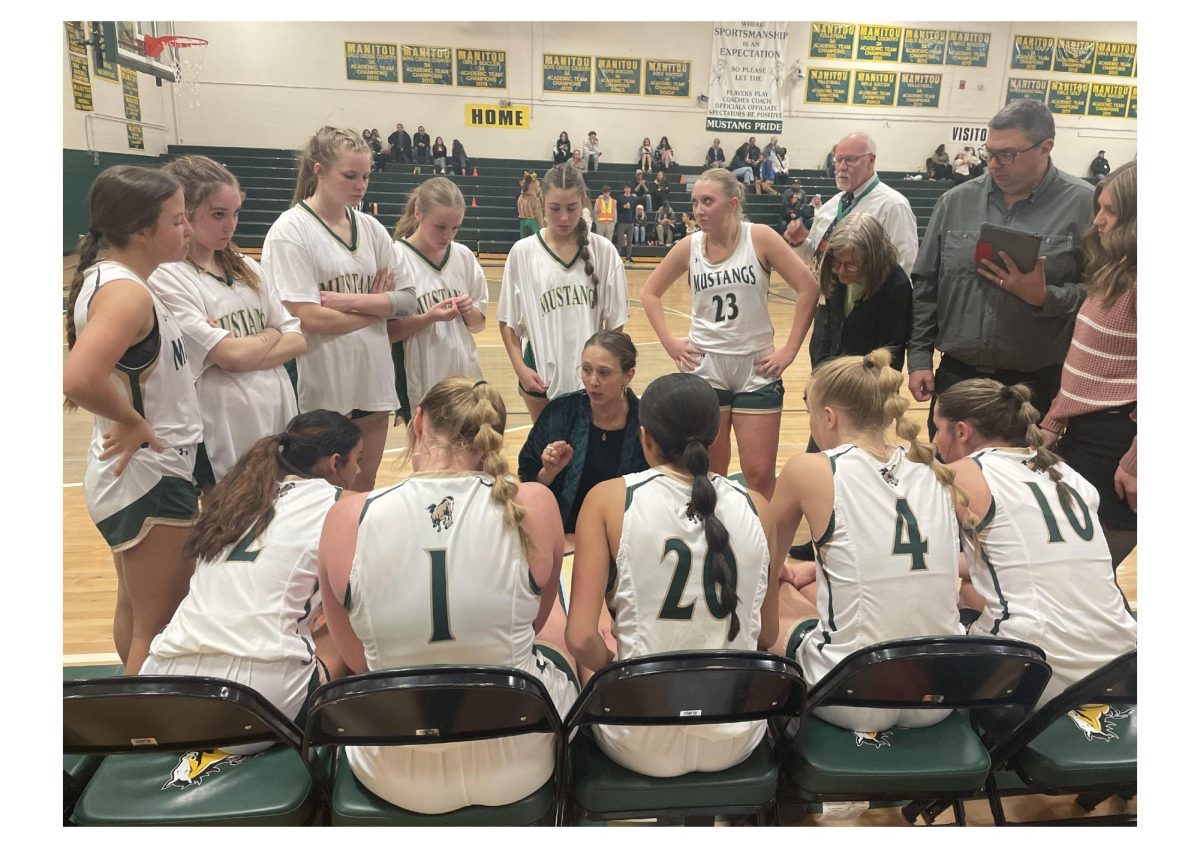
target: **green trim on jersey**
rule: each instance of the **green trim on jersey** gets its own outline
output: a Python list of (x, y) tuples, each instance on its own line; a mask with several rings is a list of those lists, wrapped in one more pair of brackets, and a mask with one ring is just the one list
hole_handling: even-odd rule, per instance
[(205, 270), (204, 273), (215, 280), (222, 283), (231, 289), (235, 285), (235, 279), (231, 274), (227, 274), (223, 277), (212, 273), (212, 272)]
[(542, 593), (542, 589), (536, 583), (531, 570), (527, 569), (527, 575), (530, 588), (534, 595), (540, 597)]
[[(735, 484), (733, 488), (745, 498), (753, 514), (757, 517), (758, 513), (753, 501), (748, 490)], [(728, 477), (724, 478), (729, 481)]]
[(792, 630), (787, 641), (784, 656), (789, 658), (798, 660), (797, 652), (804, 637), (807, 633), (815, 629), (820, 620), (811, 618), (802, 620), (795, 625)]
[(624, 511), (627, 512), (631, 506), (634, 492), (639, 488), (647, 483), (664, 476), (666, 476), (660, 473), (632, 486), (627, 486), (626, 491), (626, 495)]
[(583, 251), (583, 246), (579, 246), (576, 253), (569, 263), (564, 263), (560, 257), (548, 246), (542, 238), (539, 230), (535, 235), (539, 244), (543, 247), (549, 256), (566, 270), (570, 270), (581, 255)]
[(346, 213), (350, 221), (351, 239), (349, 244), (333, 231), (319, 215), (307, 205), (304, 201), (300, 201), (298, 205), (314, 217), (329, 234), (333, 239), (352, 253), (356, 252), (358, 248), (358, 230), (357, 221), (352, 211), (347, 206)]
[(439, 272), (444, 268), (452, 254), (452, 248), (453, 242), (448, 245), (444, 256), (440, 264), (434, 262), (424, 254), (414, 245), (405, 238), (400, 238), (396, 242), (405, 246), (412, 250), (419, 258), (434, 270)]
[(368, 497), (365, 501), (359, 516), (358, 522), (360, 525), (368, 509), (373, 502), (403, 485), (408, 480), (403, 480), (387, 489), (381, 491), (372, 497)]
[[(785, 389), (781, 379), (752, 391), (732, 393), (725, 390), (717, 390), (720, 405), (729, 407), (734, 411), (744, 411), (754, 413), (767, 413), (781, 411), (783, 407)], [(723, 395), (728, 397), (728, 401), (723, 400)]]
[(1010, 617), (1007, 599), (1004, 596), (999, 582), (998, 575), (987, 554), (985, 549), (982, 545), (977, 543), (977, 550), (988, 570), (992, 578), (993, 585), (997, 593), (998, 600), (1002, 609), (1002, 615), (996, 619), (989, 633), (994, 636), (997, 635), (1001, 624)]
[(394, 384), (399, 403), (396, 414), (406, 422), (411, 421), (412, 417), (412, 409), (411, 400), (408, 395), (407, 376), (405, 368), (405, 355), (404, 346), (405, 340), (399, 340), (391, 343), (391, 355), (394, 371)]
[(138, 538), (147, 520), (158, 519), (185, 526), (197, 518), (198, 490), (192, 481), (178, 477), (164, 476), (145, 494), (111, 516), (96, 522), (97, 528), (110, 547), (116, 548)]
[[(578, 693), (582, 688), (575, 671), (565, 657), (555, 648), (543, 642), (536, 642), (532, 650), (536, 663), (539, 656), (547, 660), (561, 670), (567, 677)], [(544, 664), (538, 663), (539, 671), (543, 668)]]

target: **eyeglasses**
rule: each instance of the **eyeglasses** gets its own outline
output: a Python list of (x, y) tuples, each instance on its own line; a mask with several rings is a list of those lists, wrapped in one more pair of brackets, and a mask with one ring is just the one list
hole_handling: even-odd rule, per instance
[(991, 162), (995, 162), (1002, 165), (1009, 165), (1013, 163), (1017, 157), (1038, 147), (1045, 139), (1019, 151), (993, 151), (986, 147), (981, 148), (983, 155)]
[(855, 273), (861, 270), (863, 266), (861, 262), (846, 262), (839, 260), (836, 256), (831, 256), (830, 259), (831, 266), (834, 270), (841, 269), (849, 273)]
[(866, 153), (868, 154), (848, 155), (837, 157), (833, 160), (835, 165), (854, 165), (860, 160), (874, 154)]
[(582, 380), (586, 381), (594, 377), (601, 383), (605, 383), (611, 381), (617, 376), (617, 372), (608, 368), (595, 368), (585, 364), (578, 367), (577, 370)]

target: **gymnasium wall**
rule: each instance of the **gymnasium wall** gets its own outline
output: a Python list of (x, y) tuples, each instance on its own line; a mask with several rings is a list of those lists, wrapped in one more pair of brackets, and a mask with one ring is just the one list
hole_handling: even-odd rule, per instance
[[(669, 136), (679, 158), (686, 163), (702, 162), (710, 134), (704, 132), (705, 107), (696, 104), (695, 95), (707, 92), (712, 35), (710, 22), (417, 23), (209, 23), (176, 21), (175, 32), (209, 38), (200, 106), (193, 110), (179, 106), (177, 130), (181, 143), (297, 147), (321, 123), (377, 128), (385, 138), (400, 120), (410, 132), (423, 123), (432, 137), (461, 138), (471, 156), (546, 156), (559, 131), (565, 128), (575, 144), (581, 145), (589, 129), (597, 129), (608, 161), (632, 162), (642, 136)], [(802, 84), (793, 84), (785, 102), (784, 140), (794, 165), (816, 168), (831, 145), (847, 132), (869, 126), (879, 142), (879, 168), (886, 170), (917, 169), (936, 144), (950, 141), (950, 127), (966, 123), (982, 125), (1003, 105), (1014, 33), (1136, 42), (1136, 24), (1107, 22), (971, 23), (961, 28), (992, 33), (987, 68), (932, 66), (926, 70), (943, 73), (942, 97), (938, 109), (873, 109), (804, 105)], [(349, 40), (507, 50), (508, 90), (493, 90), (346, 81), (343, 41)], [(692, 61), (690, 98), (543, 93), (541, 71), (543, 51)], [(1059, 129), (1055, 160), (1067, 170), (1082, 175), (1097, 149), (1104, 148), (1115, 166), (1136, 152), (1136, 120), (1056, 116)], [(532, 127), (526, 130), (466, 128), (464, 103), (497, 103), (501, 98), (532, 106)], [(790, 23), (788, 66), (806, 57), (808, 22)], [(857, 63), (870, 69), (888, 69), (885, 63)], [(731, 136), (722, 142), (731, 149), (738, 141)], [(946, 23), (907, 24), (946, 28)], [(1048, 76), (1012, 71), (1014, 76)]]

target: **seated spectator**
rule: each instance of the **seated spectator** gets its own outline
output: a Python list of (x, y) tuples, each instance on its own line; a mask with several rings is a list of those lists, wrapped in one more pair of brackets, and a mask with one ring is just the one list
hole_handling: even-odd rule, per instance
[(673, 211), (669, 203), (665, 202), (659, 208), (656, 228), (657, 234), (657, 238), (653, 243), (667, 246), (673, 245), (674, 237), (673, 231), (675, 223)]
[(430, 164), (431, 160), (430, 155), (430, 138), (423, 125), (418, 127), (417, 131), (413, 136), (414, 163), (418, 165), (425, 164)]
[(646, 212), (643, 204), (638, 203), (635, 209), (633, 233), (635, 245), (644, 245), (646, 242)]
[(598, 143), (598, 137), (596, 131), (589, 131), (584, 147), (584, 155), (587, 162), (587, 172), (597, 171), (600, 157), (603, 155)]
[(787, 186), (791, 183), (790, 172), (790, 168), (787, 153), (787, 148), (779, 146), (775, 150), (775, 159), (776, 181), (776, 186)]
[(431, 153), (433, 160), (435, 174), (445, 174), (448, 151), (441, 136), (437, 136), (435, 139), (431, 149)]
[(757, 146), (755, 137), (751, 136), (747, 143), (747, 151), (744, 157), (746, 161), (753, 169), (755, 179), (759, 179), (761, 162), (762, 162), (762, 150)]
[(825, 159), (824, 166), (825, 175), (829, 178), (835, 178), (835, 165), (834, 161), (836, 148), (836, 143), (830, 150)]
[(1108, 160), (1106, 159), (1104, 150), (1099, 150), (1097, 155), (1092, 161), (1089, 166), (1089, 179), (1095, 182), (1100, 180), (1110, 172), (1110, 166)]
[(460, 140), (453, 138), (451, 149), (451, 159), (456, 174), (465, 176), (470, 164), (465, 149)]
[(647, 210), (651, 212), (653, 208), (658, 208), (665, 203), (669, 203), (670, 185), (667, 180), (664, 172), (660, 170), (656, 175), (655, 180), (650, 189), (650, 193), (653, 200), (653, 206)]
[(362, 136), (372, 153), (372, 171), (383, 171), (386, 157), (383, 151), (382, 143), (379, 139), (377, 131), (373, 131), (365, 128), (362, 132)]
[(531, 429), (518, 458), (518, 477), (524, 482), (539, 482), (548, 487), (557, 499), (565, 533), (574, 534), (579, 511), (589, 491), (601, 481), (648, 468), (639, 437), (638, 399), (629, 386), (635, 372), (637, 349), (628, 335), (617, 330), (603, 330), (592, 336), (586, 343), (581, 355), (580, 371), (584, 389), (561, 395), (550, 402)]
[(644, 137), (643, 141), (639, 148), (635, 163), (639, 169), (647, 171), (653, 169), (654, 151), (651, 141), (649, 137)]
[(636, 170), (632, 184), (633, 192), (636, 197), (638, 202), (645, 206), (647, 212), (653, 212), (654, 207), (653, 198), (650, 188), (645, 180), (644, 173), (641, 169)]
[(950, 178), (956, 185), (972, 178), (972, 171), (981, 163), (972, 147), (967, 146), (956, 155), (953, 164), (953, 171)]
[(412, 143), (411, 136), (405, 131), (403, 123), (396, 123), (396, 129), (388, 138), (391, 154), (394, 162), (411, 163), (413, 158)]
[(746, 155), (749, 147), (748, 143), (743, 143), (735, 152), (730, 162), (729, 169), (737, 178), (741, 179), (747, 188), (753, 187), (754, 182), (754, 171), (746, 159)]
[(664, 169), (669, 169), (673, 161), (673, 150), (666, 136), (663, 136), (660, 141), (654, 153), (655, 160), (660, 163)]
[(707, 167), (720, 167), (724, 166), (725, 160), (725, 154), (721, 146), (719, 138), (714, 138), (712, 145), (706, 154), (705, 161)]
[(570, 161), (573, 167), (574, 167), (582, 173), (586, 171), (586, 164), (580, 150), (575, 148), (572, 153), (572, 157)]
[(682, 228), (682, 232), (680, 235), (677, 230), (677, 238), (700, 231), (699, 226), (690, 212), (683, 212), (679, 224)]
[(775, 178), (774, 163), (773, 157), (769, 156), (761, 156), (759, 167), (759, 177), (755, 182), (755, 188), (756, 194), (765, 194), (777, 195), (778, 193), (773, 187)]
[(782, 201), (779, 221), (776, 227), (777, 232), (783, 235), (788, 225), (794, 220), (799, 219), (810, 230), (813, 216), (813, 207), (805, 202), (805, 195), (802, 189), (785, 192)]
[(939, 144), (930, 158), (931, 166), (929, 173), (929, 179), (943, 180), (950, 179), (953, 172), (949, 155), (945, 149), (945, 144)]
[(555, 143), (552, 151), (554, 164), (558, 164), (570, 161), (572, 157), (572, 145), (566, 131), (562, 131)]

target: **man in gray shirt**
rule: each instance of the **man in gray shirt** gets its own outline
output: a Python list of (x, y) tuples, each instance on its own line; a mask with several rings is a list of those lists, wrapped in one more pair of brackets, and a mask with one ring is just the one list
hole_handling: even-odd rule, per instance
[[(909, 350), (910, 389), (916, 401), (927, 401), (961, 380), (981, 375), (1010, 385), (1025, 383), (1033, 390), (1033, 404), (1044, 414), (1059, 389), (1061, 370), (1071, 339), (1075, 316), (1087, 293), (1082, 278), (1083, 260), (1079, 242), (1094, 218), (1093, 186), (1056, 168), (1050, 157), (1056, 129), (1050, 112), (1040, 101), (1022, 100), (1009, 103), (989, 121), (987, 173), (947, 191), (936, 204), (913, 267), (913, 324)], [(1038, 261), (1030, 273), (1022, 273), (1005, 252), (995, 261), (974, 259), (981, 225), (987, 222), (1042, 236)], [(934, 346), (943, 353), (935, 379), (932, 361)], [(930, 434), (934, 432), (930, 402)]]

